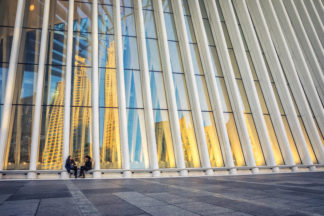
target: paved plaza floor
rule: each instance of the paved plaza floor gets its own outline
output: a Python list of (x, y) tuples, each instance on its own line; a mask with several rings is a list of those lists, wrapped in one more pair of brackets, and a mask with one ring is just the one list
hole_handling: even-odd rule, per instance
[(324, 172), (307, 173), (271, 174), (263, 175), (228, 176), (172, 178), (166, 178), (93, 180), (89, 179), (16, 181), (0, 181), (0, 216), (13, 215), (67, 215), (71, 216), (78, 215), (157, 215), (165, 216), (170, 215), (190, 216), (195, 215), (226, 215), (241, 216), (256, 215), (273, 216), (278, 215), (282, 216), (289, 215), (324, 215)]

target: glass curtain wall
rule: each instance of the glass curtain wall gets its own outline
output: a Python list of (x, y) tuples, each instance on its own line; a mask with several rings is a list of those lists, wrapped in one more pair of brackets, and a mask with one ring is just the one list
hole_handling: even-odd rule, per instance
[(100, 153), (101, 169), (106, 169), (121, 168), (121, 152), (119, 128), (118, 104), (117, 91), (116, 62), (116, 53), (114, 35), (114, 21), (113, 6), (111, 0), (100, 0), (98, 7), (99, 13), (98, 11), (99, 53), (99, 102), (100, 110), (99, 108), (100, 122)]
[(144, 169), (149, 168), (149, 162), (146, 130), (144, 114), (144, 109), (142, 92), (141, 77), (138, 58), (137, 39), (136, 34), (135, 19), (133, 1), (127, 0), (121, 2), (121, 23), (123, 42), (123, 55), (124, 69), (125, 89), (126, 95), (127, 117), (128, 142), (130, 161), (130, 167), (133, 169)]
[(233, 9), (235, 13), (235, 17), (240, 31), (240, 35), (243, 41), (246, 54), (251, 69), (252, 75), (257, 92), (259, 101), (262, 109), (262, 111), (267, 128), (267, 129), (271, 143), (273, 152), (275, 157), (276, 164), (279, 165), (283, 165), (284, 163), (284, 159), (283, 159), (279, 144), (276, 136), (270, 116), (268, 109), (260, 84), (259, 79), (256, 73), (248, 46), (247, 45), (243, 31), (234, 6), (233, 4)]
[(29, 169), (32, 126), (33, 112), (34, 108), (38, 65), (40, 42), (42, 23), (44, 0), (27, 0), (25, 3), (23, 23), (22, 27), (18, 60), (15, 83), (10, 126), (9, 131), (7, 148), (5, 154), (5, 158), (4, 169), (9, 169), (24, 170)]
[(13, 32), (15, 23), (15, 19), (17, 6), (17, 0), (3, 0), (1, 1), (0, 2), (0, 121), (1, 123), (2, 111), (2, 107), (4, 103), (4, 99), (6, 86), (6, 82), (9, 64), (9, 61), (12, 44), (13, 36)]
[(224, 165), (220, 146), (217, 133), (212, 110), (209, 98), (207, 86), (204, 73), (200, 59), (200, 55), (196, 38), (193, 27), (192, 19), (190, 13), (189, 6), (187, 0), (182, 0), (184, 16), (185, 20), (190, 49), (191, 49), (191, 55), (194, 68), (195, 77), (200, 101), (199, 101), (201, 108), (202, 112), (202, 116), (209, 154), (210, 162), (212, 167), (223, 167)]
[(75, 161), (80, 164), (84, 164), (84, 159), (86, 155), (92, 156), (92, 108), (91, 104), (92, 90), (91, 82), (92, 74), (92, 44), (91, 40), (92, 34), (92, 3), (86, 2), (76, 2), (75, 0), (74, 5), (73, 34), (72, 59), (72, 70), (71, 93), (71, 106), (70, 143), (70, 153)]
[(227, 90), (227, 86), (225, 82), (224, 75), (220, 64), (219, 57), (217, 52), (215, 43), (210, 24), (205, 5), (203, 1), (199, 1), (200, 5), (201, 12), (208, 41), (209, 50), (212, 58), (213, 68), (214, 68), (217, 85), (218, 90), (221, 101), (221, 105), (229, 139), (233, 156), (233, 159), (235, 166), (246, 166), (243, 153), (238, 134), (230, 101), (229, 96)]
[(191, 110), (185, 77), (182, 63), (179, 44), (178, 37), (176, 30), (173, 12), (171, 2), (170, 0), (163, 0), (162, 2), (163, 6), (165, 25), (167, 33), (169, 52), (174, 84), (175, 88), (175, 93), (177, 105), (181, 135), (183, 146), (184, 155), (186, 167), (192, 168), (196, 167), (200, 167), (200, 161), (194, 128), (192, 117)]
[(152, 2), (152, 0), (143, 0), (143, 14), (145, 29), (145, 34), (147, 54), (150, 77), (150, 85), (155, 128), (155, 132), (157, 147), (157, 155), (159, 164), (159, 168), (175, 168), (176, 166), (171, 132), (169, 119), (168, 106), (166, 98), (164, 81), (158, 42), (155, 22), (154, 17), (154, 12)]
[[(267, 72), (269, 76), (272, 85), (272, 89), (275, 95), (277, 103), (279, 107), (280, 115), (281, 113), (282, 120), (284, 124), (286, 133), (289, 141), (290, 148), (292, 152), (293, 157), (296, 164), (301, 164), (301, 161), (299, 153), (290, 128), (285, 111), (283, 108), (282, 104), (277, 88), (270, 70), (268, 62), (265, 56), (265, 54), (262, 46), (261, 45), (259, 38), (258, 38), (258, 42), (261, 48), (262, 53), (264, 61), (267, 67)], [(296, 109), (299, 114), (297, 107), (295, 103), (294, 104)], [(254, 24), (252, 19), (252, 23), (254, 28), (255, 29)], [(259, 37), (256, 31), (255, 31), (257, 36), (258, 37)], [(282, 69), (283, 71), (283, 69), (282, 65), (280, 65)], [(287, 80), (286, 77), (284, 78)], [(287, 84), (289, 84), (288, 83), (286, 80)], [(291, 99), (294, 100), (294, 98)]]
[(64, 124), (64, 109), (65, 87), (65, 79), (64, 81), (66, 66), (66, 52), (68, 8), (68, 1), (52, 0), (50, 6), (52, 9), (50, 10), (48, 32), (47, 56), (44, 83), (44, 90), (42, 106), (42, 111), (41, 130), (39, 143), (38, 160), (37, 169), (51, 170), (52, 169), (62, 169), (62, 163), (63, 134)]
[[(252, 148), (254, 154), (255, 160), (257, 166), (265, 165), (265, 161), (262, 149), (254, 121), (248, 100), (243, 82), (241, 76), (237, 61), (235, 55), (231, 40), (228, 33), (226, 20), (224, 18), (222, 10), (220, 6), (219, 0), (215, 0), (218, 7), (224, 33), (232, 65), (233, 66), (235, 79), (239, 90), (239, 95), (241, 106), (242, 104), (245, 120), (245, 122), (247, 127)], [(247, 46), (244, 43), (245, 48), (245, 50)]]

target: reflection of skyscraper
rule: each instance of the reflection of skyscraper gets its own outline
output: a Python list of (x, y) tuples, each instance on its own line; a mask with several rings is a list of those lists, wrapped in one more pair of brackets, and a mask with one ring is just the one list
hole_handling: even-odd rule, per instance
[(188, 127), (188, 123), (185, 117), (187, 116), (183, 115), (181, 116), (181, 118), (179, 114), (180, 119), (179, 121), (181, 133), (181, 136), (183, 144), (183, 148), (186, 165), (188, 167), (200, 167), (200, 163), (199, 154), (196, 142), (195, 134), (194, 133), (194, 129), (190, 123)]
[(164, 168), (172, 168), (176, 166), (175, 162), (173, 149), (172, 142), (172, 135), (171, 137), (169, 122), (167, 121), (160, 121), (155, 123), (155, 134), (157, 134), (156, 138), (158, 159), (159, 163), (159, 167)]
[(64, 94), (65, 82), (63, 81), (57, 83), (56, 92), (53, 99), (51, 103), (54, 106), (47, 109), (46, 114), (43, 118), (48, 118), (48, 124), (46, 124), (47, 129), (46, 130), (46, 137), (44, 149), (42, 155), (41, 165), (41, 169), (60, 169), (62, 166), (62, 153), (63, 139), (64, 117), (64, 110), (62, 106), (64, 103)]
[(82, 162), (85, 155), (92, 155), (91, 140), (91, 127), (90, 127), (92, 119), (91, 118), (91, 109), (86, 106), (91, 106), (91, 82), (89, 78), (87, 73), (87, 69), (85, 66), (85, 58), (75, 55), (75, 65), (73, 78), (72, 101), (71, 131), (70, 140), (70, 152), (72, 152), (72, 156), (77, 162)]
[(111, 107), (116, 107), (118, 103), (117, 100), (117, 89), (116, 74), (115, 69), (110, 69), (116, 67), (115, 60), (115, 45), (114, 41), (109, 44), (107, 51), (108, 57), (106, 63), (106, 67), (104, 76), (104, 95), (105, 99), (104, 102), (105, 106), (104, 115), (104, 122), (103, 137), (101, 153), (101, 161), (104, 168), (120, 168), (121, 166), (120, 146), (119, 131), (118, 110), (114, 109), (111, 109)]

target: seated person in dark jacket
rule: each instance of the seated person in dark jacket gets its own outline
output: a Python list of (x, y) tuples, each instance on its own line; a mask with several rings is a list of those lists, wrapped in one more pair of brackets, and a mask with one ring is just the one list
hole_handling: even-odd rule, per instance
[(66, 161), (65, 166), (66, 169), (69, 174), (70, 174), (70, 171), (73, 170), (74, 170), (74, 174), (76, 179), (77, 177), (77, 167), (75, 162), (72, 158), (71, 155), (69, 155)]
[(83, 166), (81, 166), (80, 173), (79, 177), (83, 176), (81, 177), (85, 178), (85, 171), (91, 170), (92, 168), (92, 166), (91, 157), (87, 155), (85, 158), (85, 165)]

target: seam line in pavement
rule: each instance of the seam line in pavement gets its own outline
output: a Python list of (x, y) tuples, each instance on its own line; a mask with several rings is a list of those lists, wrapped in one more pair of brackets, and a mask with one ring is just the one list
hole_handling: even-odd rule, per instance
[[(251, 204), (260, 206), (261, 207), (265, 207), (269, 208), (270, 207), (266, 205), (255, 200), (252, 201), (239, 198), (235, 198), (224, 195), (223, 194), (215, 193), (204, 191), (197, 189), (186, 188), (186, 187), (176, 185), (176, 186), (171, 184), (167, 184), (159, 182), (151, 181), (143, 179), (140, 180), (143, 181), (147, 183), (152, 183), (170, 187), (182, 190), (196, 193), (197, 192), (207, 196), (213, 196), (219, 198), (227, 199), (236, 201), (243, 202)], [(304, 215), (315, 216), (322, 216), (321, 214), (300, 210), (295, 210), (294, 209), (295, 213), (306, 214)], [(285, 211), (291, 211), (291, 209), (278, 206), (276, 206), (275, 209), (277, 209)]]
[(70, 181), (66, 181), (66, 185), (72, 195), (73, 201), (76, 205), (80, 211), (82, 215), (97, 216), (101, 216), (100, 212), (97, 209), (86, 197), (78, 188), (76, 185), (75, 185)]

